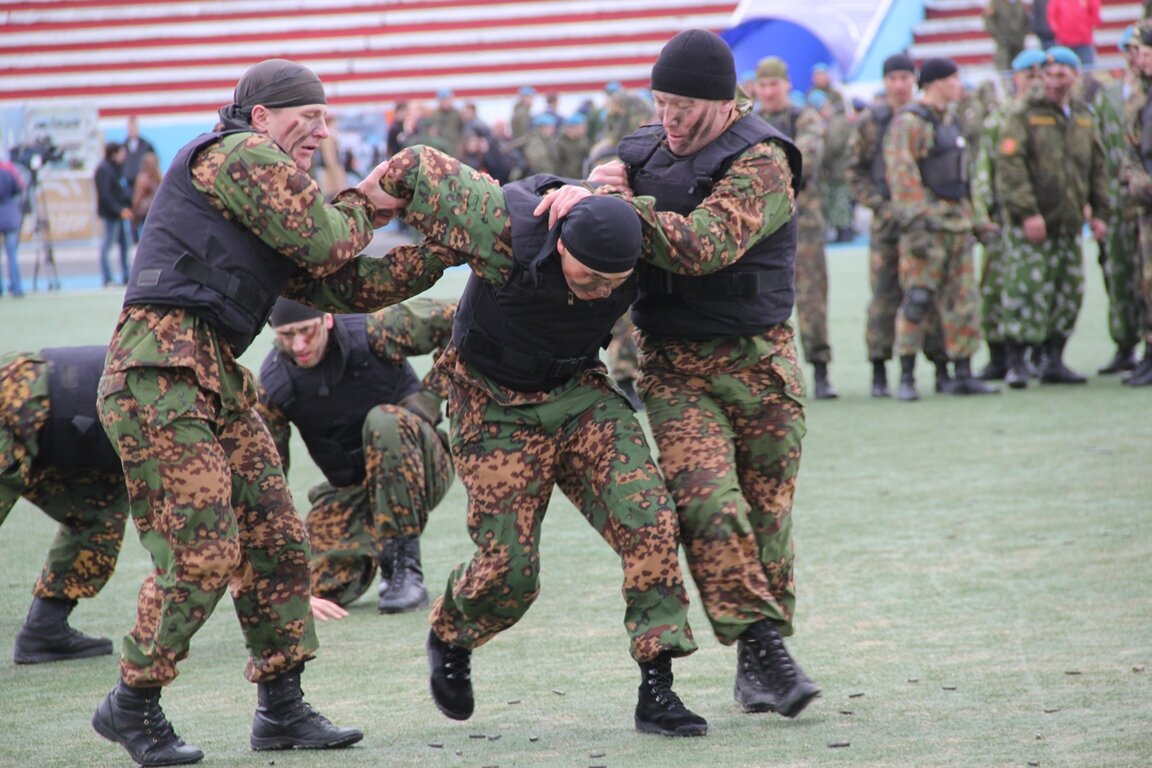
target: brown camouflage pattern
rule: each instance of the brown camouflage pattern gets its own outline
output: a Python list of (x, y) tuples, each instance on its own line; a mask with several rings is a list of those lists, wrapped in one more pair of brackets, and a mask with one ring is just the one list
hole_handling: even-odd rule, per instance
[(40, 598), (87, 599), (98, 594), (115, 571), (128, 514), (127, 491), (122, 474), (67, 470), (37, 462), (40, 429), (49, 421), (51, 404), (48, 394), (48, 365), (41, 355), (34, 353), (9, 353), (0, 358), (0, 525), (19, 498), (23, 497), (60, 524), (31, 594)]

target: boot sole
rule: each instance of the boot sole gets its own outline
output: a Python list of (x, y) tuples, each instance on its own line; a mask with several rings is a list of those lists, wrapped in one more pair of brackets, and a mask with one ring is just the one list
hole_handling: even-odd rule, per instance
[(51, 652), (27, 654), (14, 653), (13, 660), (15, 664), (24, 665), (95, 657), (114, 653), (110, 642), (107, 648), (97, 647), (74, 653)]
[(652, 723), (648, 723), (636, 720), (635, 725), (636, 730), (641, 733), (646, 733), (671, 737), (696, 737), (705, 736), (708, 730), (707, 725), (687, 725), (674, 729), (666, 729)]
[(321, 743), (301, 743), (288, 739), (260, 738), (250, 738), (250, 746), (253, 751), (280, 751), (292, 749), (307, 750), (318, 750), (346, 748), (360, 742), (364, 736), (362, 732), (355, 732), (343, 738)]
[(821, 696), (821, 690), (814, 688), (803, 692), (795, 699), (777, 710), (780, 715), (790, 719), (795, 717), (801, 713), (812, 701)]
[(378, 605), (379, 614), (391, 614), (404, 613), (426, 608), (430, 605), (430, 600), (427, 595), (419, 603), (409, 606), (388, 606)]

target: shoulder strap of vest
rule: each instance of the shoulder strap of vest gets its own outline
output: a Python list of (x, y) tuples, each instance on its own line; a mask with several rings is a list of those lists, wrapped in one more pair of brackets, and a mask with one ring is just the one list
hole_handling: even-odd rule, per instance
[(714, 141), (700, 150), (693, 160), (693, 170), (696, 186), (702, 189), (705, 195), (709, 193), (715, 181), (734, 159), (749, 148), (774, 135), (773, 128), (762, 118), (755, 115), (747, 115), (734, 123)]
[(366, 316), (361, 313), (351, 315), (335, 315), (335, 326), (343, 330), (338, 339), (342, 346), (345, 358), (345, 369), (356, 369), (366, 367), (370, 362), (371, 351), (367, 336), (367, 327)]
[(893, 116), (893, 111), (890, 105), (885, 102), (881, 102), (870, 107), (871, 113), (875, 122), (882, 126), (886, 125), (890, 121)]
[(617, 156), (631, 169), (644, 166), (659, 146), (665, 134), (662, 124), (656, 124), (643, 126), (620, 141), (617, 150)]
[(260, 369), (259, 381), (267, 396), (269, 403), (287, 411), (292, 407), (296, 399), (295, 386), (284, 358), (284, 353), (274, 348), (265, 359)]
[(935, 125), (939, 125), (939, 120), (934, 112), (920, 102), (914, 102), (905, 106), (902, 110), (904, 112), (910, 112)]

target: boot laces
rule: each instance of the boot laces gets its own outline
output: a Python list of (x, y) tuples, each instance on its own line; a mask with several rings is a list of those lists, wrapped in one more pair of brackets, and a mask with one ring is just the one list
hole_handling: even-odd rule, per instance
[(670, 668), (664, 668), (652, 667), (647, 670), (646, 683), (654, 701), (667, 711), (684, 711), (687, 709), (679, 697), (671, 688), (674, 681)]
[(468, 681), (470, 677), (470, 664), (471, 654), (470, 649), (447, 644), (443, 651), (443, 662), (444, 675), (446, 679), (457, 681)]
[(143, 715), (143, 720), (146, 732), (153, 744), (174, 743), (183, 744), (182, 740), (177, 736), (171, 724), (167, 719), (160, 705), (159, 696), (146, 699)]

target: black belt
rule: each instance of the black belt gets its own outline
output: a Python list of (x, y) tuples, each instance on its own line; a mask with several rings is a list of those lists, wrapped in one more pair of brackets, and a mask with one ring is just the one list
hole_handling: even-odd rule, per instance
[(468, 331), (459, 346), (461, 356), (467, 361), (475, 362), (476, 358), (480, 357), (507, 367), (522, 375), (560, 379), (568, 378), (596, 363), (598, 359), (588, 356), (565, 358), (557, 358), (547, 355), (522, 352), (501, 344), (487, 337)]

